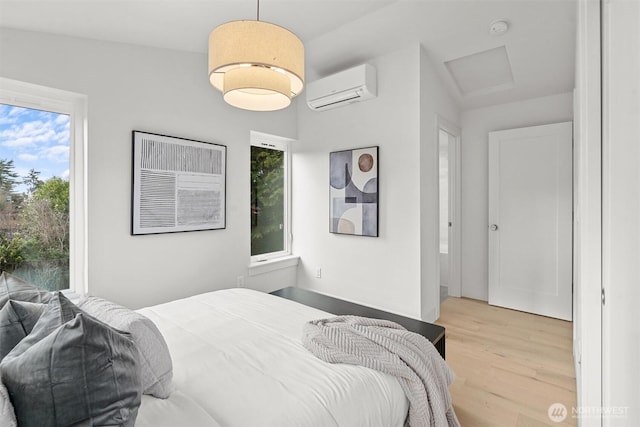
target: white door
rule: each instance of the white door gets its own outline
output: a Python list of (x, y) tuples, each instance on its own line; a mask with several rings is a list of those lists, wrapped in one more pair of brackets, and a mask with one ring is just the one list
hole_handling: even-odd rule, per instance
[(567, 320), (572, 319), (572, 123), (555, 124), (493, 132), (489, 133), (489, 304), (495, 305)]

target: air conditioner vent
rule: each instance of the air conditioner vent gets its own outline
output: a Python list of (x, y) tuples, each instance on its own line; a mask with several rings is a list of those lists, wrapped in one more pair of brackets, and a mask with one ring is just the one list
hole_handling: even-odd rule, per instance
[(368, 64), (364, 64), (310, 83), (309, 83), (306, 90), (307, 103), (312, 110), (320, 111), (335, 108), (357, 102), (376, 97), (377, 93), (376, 76), (376, 71), (374, 67)]

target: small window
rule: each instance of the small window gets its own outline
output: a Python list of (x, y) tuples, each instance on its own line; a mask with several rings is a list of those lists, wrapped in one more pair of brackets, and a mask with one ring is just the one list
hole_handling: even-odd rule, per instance
[(290, 182), (289, 140), (252, 131), (251, 139), (251, 261), (261, 261), (290, 254), (289, 190)]

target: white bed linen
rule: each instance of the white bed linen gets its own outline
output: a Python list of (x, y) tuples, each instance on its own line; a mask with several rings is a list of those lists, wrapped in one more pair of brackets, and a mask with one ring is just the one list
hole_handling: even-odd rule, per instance
[(309, 320), (325, 318), (333, 315), (286, 299), (247, 289), (230, 289), (208, 293), (138, 310), (155, 322), (167, 342), (173, 359), (175, 392), (166, 400), (144, 395), (135, 426), (174, 427), (183, 426), (194, 427), (217, 426), (258, 427), (389, 426), (403, 426), (407, 413), (408, 403), (398, 381), (391, 376), (363, 367), (347, 365), (332, 365), (319, 360), (301, 345), (302, 326)]

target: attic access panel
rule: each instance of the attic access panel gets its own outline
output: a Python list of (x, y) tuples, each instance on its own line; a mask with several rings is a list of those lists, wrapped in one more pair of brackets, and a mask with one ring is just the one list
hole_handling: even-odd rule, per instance
[(451, 60), (445, 62), (446, 67), (456, 84), (461, 94), (465, 96), (477, 94), (485, 94), (513, 87), (514, 83), (513, 73), (507, 51), (505, 45), (492, 49)]

